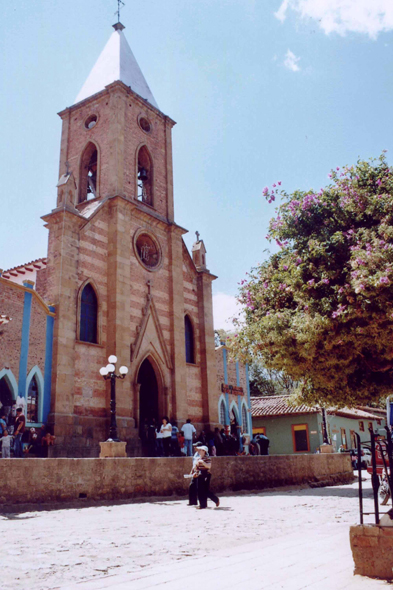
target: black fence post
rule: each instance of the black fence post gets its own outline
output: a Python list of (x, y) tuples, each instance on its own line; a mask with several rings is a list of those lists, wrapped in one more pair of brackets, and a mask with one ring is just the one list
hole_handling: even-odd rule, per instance
[(390, 491), (390, 495), (393, 505), (393, 448), (392, 433), (387, 425), (385, 428), (387, 434), (386, 441), (386, 445), (388, 457), (389, 470), (386, 468), (388, 481)]
[(355, 432), (357, 443), (357, 452), (358, 474), (358, 478), (359, 500), (360, 523), (363, 526), (363, 494), (362, 487), (361, 464), (361, 442), (360, 435)]
[(372, 428), (369, 429), (371, 440), (372, 465), (372, 484), (374, 497), (375, 519), (375, 524), (379, 526), (379, 511), (378, 496), (378, 492), (380, 484), (378, 474), (377, 476), (376, 458), (375, 435)]

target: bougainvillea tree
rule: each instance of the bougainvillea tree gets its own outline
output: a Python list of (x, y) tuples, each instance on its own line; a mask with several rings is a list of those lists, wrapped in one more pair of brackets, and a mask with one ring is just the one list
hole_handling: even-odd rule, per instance
[(230, 342), (235, 356), (247, 361), (257, 358), (268, 368), (283, 371), (298, 384), (297, 395), (303, 402), (339, 406), (361, 404), (379, 400), (393, 392), (393, 172), (383, 155), (377, 160), (359, 161), (356, 166), (331, 171), (331, 184), (318, 192), (311, 191), (286, 194), (278, 183), (262, 191), (269, 202), (282, 199), (271, 222), (268, 239), (277, 243), (280, 250), (252, 271), (240, 288), (239, 300), (245, 310), (243, 320), (238, 320), (237, 333)]

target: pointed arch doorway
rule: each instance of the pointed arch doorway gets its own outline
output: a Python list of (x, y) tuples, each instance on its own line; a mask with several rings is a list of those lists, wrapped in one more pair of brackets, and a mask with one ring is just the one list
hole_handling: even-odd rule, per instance
[(159, 423), (159, 391), (156, 373), (150, 360), (147, 357), (141, 364), (138, 374), (137, 382), (140, 386), (139, 391), (139, 434), (143, 443), (146, 443), (146, 433), (145, 429), (146, 421), (151, 421), (154, 417), (158, 425)]

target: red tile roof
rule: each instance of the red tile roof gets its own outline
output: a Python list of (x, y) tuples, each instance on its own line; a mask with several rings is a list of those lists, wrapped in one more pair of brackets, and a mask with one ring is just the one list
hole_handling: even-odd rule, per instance
[(337, 416), (341, 416), (345, 417), (354, 418), (360, 420), (364, 419), (367, 420), (380, 420), (381, 416), (355, 408), (342, 408), (340, 409), (328, 409), (327, 412), (329, 414), (333, 414)]
[(47, 257), (43, 257), (32, 261), (3, 271), (2, 278), (10, 279), (10, 274), (13, 276), (17, 276), (16, 272), (20, 274), (25, 274), (25, 270), (26, 271), (30, 272), (35, 269), (33, 267), (37, 270), (41, 269), (47, 265)]
[(252, 417), (273, 416), (300, 414), (316, 413), (321, 410), (317, 407), (311, 407), (303, 404), (299, 406), (290, 405), (288, 401), (290, 397), (287, 395), (279, 395), (277, 396), (251, 397), (251, 411)]
[[(277, 396), (251, 397), (251, 411), (252, 417), (270, 417), (286, 415), (318, 413), (322, 410), (317, 406), (312, 407), (304, 404), (297, 406), (289, 404), (290, 395), (279, 395)], [(339, 409), (331, 408), (327, 408), (327, 413), (331, 415), (336, 415), (361, 420), (376, 420), (381, 419), (381, 416), (361, 409), (353, 408), (343, 408)]]

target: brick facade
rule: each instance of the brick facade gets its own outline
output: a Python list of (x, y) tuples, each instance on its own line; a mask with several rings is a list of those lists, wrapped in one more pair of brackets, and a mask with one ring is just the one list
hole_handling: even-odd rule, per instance
[[(107, 364), (108, 355), (116, 355), (120, 365), (128, 366), (129, 372), (125, 379), (117, 381), (116, 395), (119, 438), (128, 442), (128, 454), (141, 454), (140, 427), (148, 412), (160, 419), (165, 414), (183, 424), (189, 416), (198, 428), (211, 428), (219, 423), (220, 378), (217, 384), (217, 363), (215, 355), (212, 301), (212, 282), (216, 277), (206, 268), (206, 249), (198, 237), (190, 256), (182, 237), (187, 232), (174, 221), (171, 129), (175, 123), (119, 80), (107, 85), (104, 89), (59, 113), (62, 121), (58, 191), (53, 210), (43, 218), (49, 231), (47, 266), (37, 272), (36, 289), (56, 310), (54, 329), (49, 421), (56, 436), (57, 448), (70, 456), (93, 456), (98, 454), (100, 442), (108, 437), (110, 388), (99, 374), (99, 369)], [(4, 358), (17, 370), (22, 294), (15, 293), (0, 311), (16, 317), (8, 333), (13, 344), (0, 347), (0, 369)], [(34, 299), (28, 362), (41, 366), (46, 353), (45, 312)], [(88, 284), (97, 300), (97, 335), (88, 342), (81, 332), (81, 297)], [(185, 322), (191, 327), (191, 337), (193, 357), (186, 359)], [(230, 379), (236, 383), (236, 366), (230, 362), (227, 369)], [(154, 377), (146, 378), (143, 367), (151, 367)], [(240, 379), (245, 392), (245, 375), (243, 366)], [(153, 264), (148, 262), (150, 249), (154, 253)], [(19, 310), (10, 307), (12, 298)]]
[[(199, 428), (218, 424), (218, 392), (215, 372), (211, 282), (215, 277), (206, 270), (196, 267), (182, 240), (185, 230), (174, 223), (171, 142), (172, 120), (144, 101), (121, 82), (114, 82), (103, 91), (60, 113), (63, 123), (60, 160), (60, 176), (66, 179), (59, 186), (56, 208), (43, 218), (49, 230), (46, 288), (47, 297), (55, 304), (57, 312), (54, 339), (54, 355), (50, 420), (53, 424), (59, 446), (69, 449), (69, 454), (88, 455), (98, 453), (98, 443), (107, 437), (109, 411), (109, 387), (99, 375), (99, 368), (106, 365), (108, 355), (113, 354), (130, 369), (127, 378), (117, 382), (117, 413), (120, 439), (128, 441), (128, 453), (140, 454), (140, 395), (139, 370), (146, 357), (154, 369), (158, 390), (157, 417), (166, 414), (183, 423), (189, 416)], [(80, 298), (83, 288), (89, 281), (97, 296), (99, 311), (97, 344), (81, 342), (79, 334)], [(81, 193), (84, 151), (89, 144), (94, 144), (98, 157), (95, 198), (86, 201)], [(142, 146), (149, 152), (152, 178), (152, 204), (137, 200), (138, 153)], [(157, 269), (146, 268), (138, 257), (136, 242), (140, 232), (150, 234), (159, 245), (162, 260)], [(193, 363), (186, 363), (184, 321), (187, 313), (193, 328), (195, 357)], [(141, 116), (149, 120), (152, 129), (146, 134), (139, 124)], [(84, 123), (93, 113), (98, 119), (93, 129), (86, 129)]]

